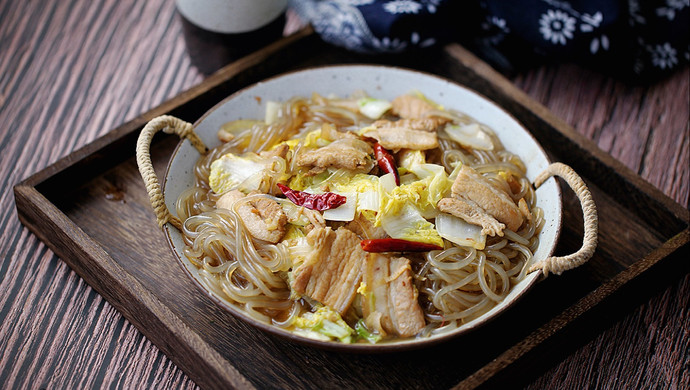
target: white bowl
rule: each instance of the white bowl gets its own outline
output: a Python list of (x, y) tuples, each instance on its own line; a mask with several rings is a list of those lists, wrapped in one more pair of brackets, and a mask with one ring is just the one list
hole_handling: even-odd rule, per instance
[[(292, 72), (262, 81), (237, 92), (216, 105), (195, 123), (195, 131), (210, 149), (220, 144), (216, 134), (223, 123), (238, 119), (263, 118), (266, 101), (283, 101), (295, 96), (309, 97), (314, 92), (327, 96), (333, 94), (344, 98), (357, 90), (363, 90), (374, 97), (392, 100), (396, 96), (417, 90), (430, 99), (442, 105), (465, 113), (494, 130), (507, 149), (520, 157), (527, 167), (527, 176), (531, 181), (550, 164), (545, 152), (529, 132), (512, 116), (494, 103), (475, 92), (449, 80), (417, 71), (385, 66), (365, 65), (343, 65), (322, 67)], [(214, 301), (234, 314), (267, 331), (301, 342), (333, 349), (347, 349), (367, 351), (381, 351), (405, 349), (433, 344), (464, 333), (485, 323), (514, 303), (533, 286), (541, 272), (533, 272), (515, 286), (504, 300), (482, 316), (448, 333), (421, 339), (408, 339), (373, 345), (367, 344), (347, 344), (317, 341), (305, 338), (249, 317), (237, 306), (205, 289), (197, 279), (198, 269), (181, 253), (184, 246), (180, 232), (167, 225), (166, 231), (174, 253), (187, 272)], [(546, 181), (537, 191), (537, 206), (544, 210), (545, 224), (539, 236), (540, 245), (534, 254), (536, 262), (553, 254), (560, 233), (562, 212), (561, 193), (556, 181), (552, 178)], [(165, 177), (164, 194), (167, 207), (175, 211), (175, 203), (181, 192), (193, 185), (193, 167), (200, 155), (187, 140), (179, 144), (172, 157)]]

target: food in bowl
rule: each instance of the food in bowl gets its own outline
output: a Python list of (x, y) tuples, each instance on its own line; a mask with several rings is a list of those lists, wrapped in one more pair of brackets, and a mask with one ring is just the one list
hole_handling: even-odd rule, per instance
[(451, 107), (442, 107), (419, 93), (402, 94), (389, 101), (361, 92), (345, 97), (313, 95), (266, 103), (265, 118), (233, 120), (217, 131), (222, 144), (200, 158), (195, 169), (195, 186), (181, 193), (175, 209), (183, 223), (184, 256), (198, 268), (197, 278), (212, 292), (256, 319), (311, 339), (349, 343), (376, 343), (444, 334), (482, 316), (506, 298), (517, 283), (525, 277), (539, 243), (538, 235), (544, 224), (544, 213), (536, 204), (536, 197), (522, 160), (505, 148), (493, 130)]

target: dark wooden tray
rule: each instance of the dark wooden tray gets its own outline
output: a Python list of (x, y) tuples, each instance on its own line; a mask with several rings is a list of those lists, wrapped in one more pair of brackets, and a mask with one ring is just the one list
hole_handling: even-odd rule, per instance
[[(506, 79), (456, 43), (419, 55), (392, 57), (360, 56), (324, 44), (308, 28), (223, 68), (202, 83), (114, 130), (13, 187), (20, 220), (202, 387), (317, 388), (470, 388), (490, 384), (518, 385), (541, 367), (549, 367), (562, 351), (585, 342), (595, 326), (582, 323), (604, 322), (602, 311), (627, 300), (627, 294), (663, 266), (657, 278), (669, 282), (674, 273), (688, 271), (684, 257), (689, 239), (688, 210), (677, 204), (521, 92)], [(450, 78), (481, 93), (507, 109), (530, 130), (554, 160), (570, 164), (588, 182), (599, 210), (600, 244), (592, 261), (575, 270), (545, 279), (512, 308), (482, 328), (444, 344), (421, 350), (391, 354), (357, 355), (331, 352), (295, 344), (255, 329), (220, 309), (189, 281), (169, 251), (162, 231), (157, 226), (134, 159), (136, 138), (143, 125), (153, 117), (167, 113), (192, 122), (227, 95), (256, 81), (293, 69), (336, 63), (382, 63), (422, 70)], [(582, 235), (582, 217), (577, 199), (564, 188), (564, 229), (556, 252), (563, 254), (578, 249)], [(157, 136), (152, 147), (152, 157), (157, 170), (161, 175), (178, 140), (172, 136)]]

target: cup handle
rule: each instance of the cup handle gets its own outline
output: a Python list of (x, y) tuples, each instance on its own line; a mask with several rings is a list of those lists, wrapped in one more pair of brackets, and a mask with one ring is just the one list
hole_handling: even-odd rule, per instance
[(591, 193), (586, 185), (579, 175), (570, 166), (560, 163), (553, 163), (546, 168), (534, 181), (535, 188), (539, 188), (549, 177), (556, 176), (563, 178), (570, 187), (575, 193), (580, 201), (583, 213), (584, 227), (583, 245), (578, 251), (566, 256), (554, 256), (546, 258), (534, 264), (529, 268), (528, 272), (539, 270), (546, 276), (551, 272), (559, 275), (563, 272), (577, 267), (583, 264), (591, 258), (594, 252), (598, 242), (598, 214)]
[(161, 228), (168, 222), (181, 231), (183, 227), (182, 221), (171, 213), (165, 204), (164, 197), (158, 178), (154, 170), (150, 155), (150, 148), (153, 137), (157, 132), (162, 131), (169, 134), (176, 134), (182, 139), (187, 139), (200, 153), (205, 154), (208, 150), (201, 140), (193, 130), (192, 124), (170, 115), (165, 115), (154, 118), (145, 125), (139, 136), (136, 147), (136, 158), (138, 167), (146, 188), (152, 206), (157, 219), (158, 224)]

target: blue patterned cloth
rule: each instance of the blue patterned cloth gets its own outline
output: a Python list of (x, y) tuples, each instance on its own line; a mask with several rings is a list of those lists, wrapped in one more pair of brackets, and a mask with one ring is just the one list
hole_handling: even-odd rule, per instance
[(685, 66), (690, 60), (690, 0), (577, 0), (571, 1), (547, 0), (291, 0), (291, 6), (301, 18), (311, 23), (323, 40), (354, 51), (366, 53), (394, 53), (431, 46), (453, 38), (474, 51), (499, 69), (506, 72), (548, 61), (563, 61), (576, 62), (622, 77), (639, 81), (657, 78)]

